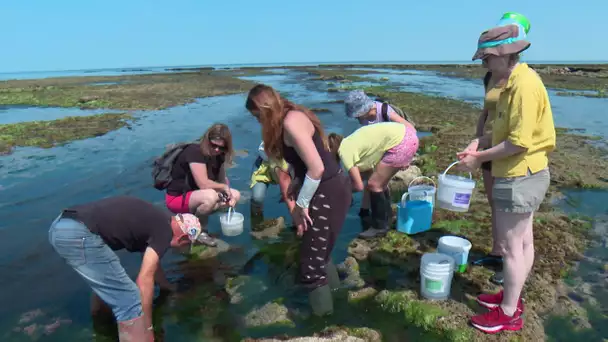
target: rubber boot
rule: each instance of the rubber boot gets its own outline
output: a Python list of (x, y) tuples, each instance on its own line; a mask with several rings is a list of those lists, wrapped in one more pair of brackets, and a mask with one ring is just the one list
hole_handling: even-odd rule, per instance
[(388, 223), (389, 214), (387, 211), (387, 202), (391, 203), (386, 197), (384, 192), (370, 192), (371, 212), (372, 219), (373, 223), (373, 227), (359, 234), (359, 237), (365, 239), (375, 238), (376, 237), (385, 235), (388, 231), (389, 226)]
[(145, 324), (144, 315), (138, 317), (131, 320), (120, 322), (118, 324), (119, 342), (146, 342), (153, 341), (153, 333), (147, 330)]
[(392, 202), (389, 188), (388, 187), (384, 190), (384, 194), (386, 201), (386, 206), (387, 220), (388, 228), (391, 229), (393, 225), (392, 226), (393, 220), (393, 215)]
[(251, 216), (254, 217), (258, 217), (263, 218), (263, 204), (259, 204), (255, 202), (252, 200), (250, 203), (251, 212)]
[(330, 286), (331, 290), (335, 290), (339, 288), (340, 288), (341, 284), (340, 278), (336, 267), (334, 263), (330, 260), (330, 261), (326, 266), (325, 270), (326, 270), (327, 277), (329, 286)]
[(315, 316), (320, 316), (329, 315), (333, 313), (333, 300), (331, 292), (331, 289), (329, 285), (324, 285), (313, 290), (309, 295), (309, 303)]

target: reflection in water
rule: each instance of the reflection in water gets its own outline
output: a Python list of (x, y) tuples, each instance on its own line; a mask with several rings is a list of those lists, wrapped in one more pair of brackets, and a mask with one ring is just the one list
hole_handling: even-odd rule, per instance
[(567, 197), (557, 205), (564, 211), (568, 213), (575, 213), (585, 215), (591, 217), (595, 217), (601, 215), (608, 215), (608, 191), (604, 190), (582, 189), (562, 189), (561, 192)]
[[(0, 240), (7, 241), (0, 252), (0, 303), (0, 319), (7, 327), (2, 331), (10, 331), (21, 313), (40, 308), (57, 312), (56, 316), (74, 320), (66, 329), (69, 339), (84, 333), (90, 339), (92, 326), (88, 307), (90, 291), (78, 276), (53, 253), (47, 238), (48, 226), (63, 207), (118, 194), (131, 194), (164, 206), (163, 194), (152, 187), (149, 163), (170, 143), (198, 138), (210, 124), (218, 120), (226, 122), (233, 131), (235, 150), (249, 150), (235, 159), (238, 166), (227, 171), (231, 182), (244, 193), (248, 192), (251, 167), (256, 157), (255, 151), (261, 138), (259, 125), (244, 108), (245, 94), (202, 99), (191, 104), (160, 111), (134, 113), (141, 118), (132, 130), (121, 129), (100, 137), (73, 142), (67, 145), (49, 149), (19, 148), (12, 155), (0, 157)], [(157, 307), (156, 328), (158, 336), (171, 336), (171, 341), (192, 340), (194, 336), (208, 340), (220, 336), (222, 340), (231, 340), (237, 334), (230, 310), (225, 305), (225, 291), (214, 283), (216, 279), (203, 277), (208, 271), (202, 266), (193, 274), (177, 274), (193, 287), (183, 291), (195, 297), (180, 298), (180, 292)], [(327, 103), (343, 99), (344, 93), (326, 93), (327, 83), (320, 81), (301, 81), (307, 74), (300, 72), (286, 72), (268, 76), (242, 78), (266, 83), (276, 88), (295, 102), (312, 107), (330, 109), (330, 113), (319, 115), (328, 131), (347, 135), (359, 127), (356, 120), (346, 120), (343, 104)], [(408, 75), (393, 73), (368, 75), (372, 77), (384, 77), (410, 91), (423, 91), (443, 96), (447, 95), (476, 102), (481, 100), (481, 83), (442, 77), (421, 71)], [(243, 265), (256, 254), (257, 248), (248, 234), (225, 239), (235, 250), (223, 256), (213, 268), (228, 267), (234, 273), (233, 265)], [(6, 108), (0, 111), (0, 120), (32, 119), (43, 116), (47, 119), (82, 112), (74, 109), (22, 109)], [(336, 263), (345, 259), (348, 244), (361, 231), (356, 209), (351, 209), (332, 256)], [(289, 216), (284, 205), (279, 203), (279, 187), (269, 187), (265, 205), (266, 217)], [(246, 266), (246, 274), (258, 277), (269, 287), (274, 281), (266, 277), (272, 269), (270, 260), (253, 259)], [(135, 277), (139, 266), (139, 256), (119, 253), (130, 275)], [(175, 255), (162, 261), (169, 270), (181, 267), (182, 256)], [(599, 114), (602, 109), (594, 99), (583, 99), (580, 106), (589, 106), (589, 110)], [(237, 210), (245, 215), (245, 227), (250, 226), (249, 203), (239, 203)], [(210, 219), (210, 233), (222, 235), (216, 215)], [(364, 317), (349, 317), (342, 322), (362, 325)], [(314, 327), (295, 327), (295, 333), (309, 331)], [(356, 194), (353, 208), (359, 207), (360, 194)], [(97, 322), (94, 330), (111, 327)], [(560, 125), (561, 115), (556, 108), (556, 120)], [(598, 120), (608, 120), (608, 116), (598, 114)], [(594, 203), (607, 203), (602, 197)], [(98, 334), (107, 337), (108, 331)], [(353, 310), (343, 307), (345, 313)]]

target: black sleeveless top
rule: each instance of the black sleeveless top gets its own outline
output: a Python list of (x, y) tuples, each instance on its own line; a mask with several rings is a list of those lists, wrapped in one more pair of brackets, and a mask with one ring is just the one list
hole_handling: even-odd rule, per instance
[[(322, 182), (336, 175), (340, 171), (340, 167), (336, 160), (335, 156), (324, 148), (323, 142), (319, 133), (315, 130), (313, 137), (313, 141), (324, 165), (324, 172), (321, 178)], [(293, 167), (295, 176), (303, 181), (307, 172), (307, 168), (306, 165), (300, 157), (295, 149), (284, 144), (284, 141), (282, 145), (284, 159)]]

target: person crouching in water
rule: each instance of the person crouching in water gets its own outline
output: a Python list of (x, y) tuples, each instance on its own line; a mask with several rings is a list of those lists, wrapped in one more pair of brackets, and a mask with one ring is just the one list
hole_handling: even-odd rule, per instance
[(391, 178), (400, 170), (409, 166), (415, 155), (419, 145), (419, 141), (414, 127), (408, 123), (404, 124), (389, 122), (361, 127), (346, 138), (334, 133), (329, 136), (331, 149), (349, 173), (354, 191), (361, 191), (365, 189), (360, 172), (373, 171), (367, 183), (367, 188), (370, 193), (370, 200), (372, 227), (361, 233), (359, 237), (366, 239), (386, 234), (390, 228), (392, 211), (390, 197), (388, 190), (388, 184)]
[(257, 85), (250, 90), (246, 103), (246, 108), (261, 124), (265, 151), (269, 158), (284, 159), (294, 168), (295, 180), (290, 187), (294, 197), (297, 190), (297, 201), (292, 213), (294, 224), (297, 228), (298, 235), (303, 238), (300, 246), (299, 273), (299, 282), (309, 291), (309, 302), (315, 315), (320, 316), (333, 312), (333, 302), (331, 290), (340, 287), (340, 280), (335, 266), (330, 258), (334, 245), (345, 221), (351, 202), (351, 186), (348, 178), (342, 171), (329, 149), (322, 125), (318, 117), (307, 108), (297, 105), (282, 97), (271, 87), (264, 85)]
[[(170, 247), (179, 247), (190, 244), (197, 239), (201, 231), (200, 221), (193, 214), (180, 214), (173, 216), (167, 211), (138, 198), (126, 196), (117, 196), (70, 207), (64, 210), (54, 221), (49, 230), (49, 241), (56, 253), (84, 279), (93, 290), (92, 311), (94, 317), (103, 307), (103, 302), (110, 307), (117, 322), (120, 342), (128, 342), (153, 341), (152, 310), (155, 281), (164, 290), (172, 291), (174, 287), (166, 278), (159, 261)], [(130, 279), (114, 251), (124, 249), (131, 252), (143, 252), (143, 258), (139, 273), (135, 282)]]
[[(209, 216), (219, 209), (225, 207), (234, 207), (240, 198), (240, 191), (230, 188), (228, 179), (226, 175), (226, 169), (231, 163), (234, 155), (231, 132), (225, 124), (213, 124), (205, 133), (198, 144), (192, 144), (186, 147), (176, 159), (171, 172), (172, 179), (167, 188), (165, 199), (167, 208), (174, 213), (193, 213), (199, 217), (204, 227), (206, 227)], [(205, 232), (202, 232), (199, 241), (210, 246), (216, 246), (216, 241)]]
[(273, 159), (269, 159), (264, 151), (264, 143), (262, 142), (258, 151), (259, 155), (254, 164), (255, 170), (252, 174), (250, 187), (252, 188), (251, 211), (252, 216), (263, 216), (263, 205), (268, 186), (272, 184), (278, 184), (280, 188), (281, 198), (287, 205), (290, 214), (295, 207), (295, 200), (288, 196), (288, 189), (291, 182), (290, 165), (283, 159), (279, 162)]

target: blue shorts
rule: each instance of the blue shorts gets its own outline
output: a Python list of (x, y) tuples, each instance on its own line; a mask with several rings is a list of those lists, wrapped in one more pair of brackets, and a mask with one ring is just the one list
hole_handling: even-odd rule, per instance
[(49, 230), (49, 241), (59, 256), (81, 276), (101, 299), (112, 308), (113, 314), (118, 322), (128, 321), (143, 315), (140, 292), (137, 286), (130, 278), (122, 266), (118, 257), (99, 235), (94, 234), (81, 222), (59, 216), (52, 224)]

